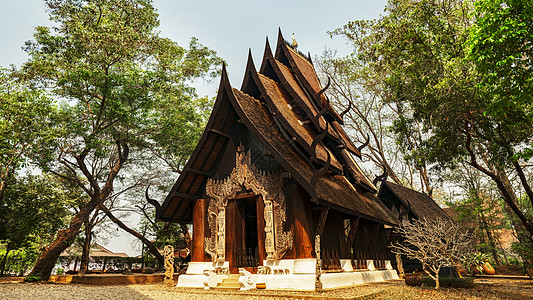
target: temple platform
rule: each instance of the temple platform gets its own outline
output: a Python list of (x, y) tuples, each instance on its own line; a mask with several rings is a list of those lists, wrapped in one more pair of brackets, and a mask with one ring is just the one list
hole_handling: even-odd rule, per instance
[(291, 259), (275, 261), (264, 261), (262, 271), (268, 270), (268, 274), (253, 274), (241, 268), (240, 275), (224, 273), (229, 263), (191, 262), (187, 273), (179, 276), (177, 287), (201, 288), (208, 289), (224, 286), (229, 277), (238, 277), (240, 285), (233, 285), (233, 288), (243, 290), (251, 290), (263, 285), (266, 290), (297, 290), (304, 291), (333, 289), (354, 286), (361, 284), (399, 279), (397, 272), (387, 262), (385, 269), (375, 269), (371, 260), (368, 264), (369, 269), (353, 270), (350, 263), (343, 262), (343, 270), (338, 272), (322, 272), (317, 276), (315, 259)]

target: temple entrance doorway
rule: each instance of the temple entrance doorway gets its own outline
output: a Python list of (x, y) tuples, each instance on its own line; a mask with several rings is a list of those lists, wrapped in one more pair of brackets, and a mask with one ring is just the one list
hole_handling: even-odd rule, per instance
[(238, 273), (238, 268), (246, 267), (247, 268), (254, 268), (262, 264), (262, 260), (264, 255), (260, 255), (260, 251), (264, 253), (264, 234), (262, 236), (260, 231), (258, 231), (258, 225), (264, 233), (264, 222), (261, 212), (258, 215), (258, 201), (260, 197), (254, 195), (250, 195), (246, 197), (239, 197), (229, 200), (226, 209), (226, 257), (230, 264), (230, 273)]
[(241, 238), (242, 240), (241, 247), (237, 249), (236, 262), (237, 267), (258, 267), (258, 247), (257, 214), (256, 199), (255, 198), (249, 198), (237, 200), (237, 205), (243, 220), (243, 229)]

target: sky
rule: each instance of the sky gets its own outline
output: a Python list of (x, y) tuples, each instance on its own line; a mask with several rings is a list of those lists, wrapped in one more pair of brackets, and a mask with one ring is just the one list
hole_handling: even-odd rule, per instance
[[(343, 0), (331, 1), (301, 0), (283, 1), (279, 0), (261, 1), (246, 0), (228, 1), (212, 0), (194, 1), (172, 0), (153, 0), (153, 4), (160, 16), (160, 34), (173, 40), (186, 48), (191, 37), (197, 37), (200, 43), (216, 51), (218, 56), (226, 61), (229, 78), (232, 86), (240, 88), (242, 82), (249, 49), (251, 49), (256, 68), (260, 65), (267, 36), (274, 51), (279, 27), (286, 39), (291, 40), (293, 32), (299, 48), (304, 53), (310, 52), (312, 56), (319, 55), (327, 48), (337, 50), (340, 55), (351, 53), (351, 48), (342, 37), (331, 38), (327, 32), (343, 26), (352, 20), (377, 18), (384, 10), (386, 0)], [(21, 48), (26, 40), (31, 40), (35, 26), (51, 26), (43, 0), (0, 0), (2, 7), (0, 11), (0, 66), (7, 67), (11, 64), (19, 66), (28, 58)], [(114, 252), (124, 252), (130, 255), (137, 255), (141, 253), (133, 248), (133, 239), (128, 234), (118, 231), (118, 236), (110, 239), (105, 247)], [(199, 96), (216, 96), (219, 78), (206, 82), (195, 82)], [(133, 217), (124, 223), (134, 226), (138, 219)]]

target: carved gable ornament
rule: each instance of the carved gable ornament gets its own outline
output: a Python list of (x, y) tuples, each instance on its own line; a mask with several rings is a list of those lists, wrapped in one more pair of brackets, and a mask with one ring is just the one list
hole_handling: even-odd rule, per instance
[(213, 262), (225, 262), (225, 211), (228, 201), (236, 196), (240, 191), (251, 190), (254, 194), (262, 197), (264, 202), (265, 236), (265, 248), (268, 260), (281, 259), (286, 252), (293, 246), (293, 239), (292, 232), (282, 230), (286, 219), (286, 201), (282, 190), (283, 182), (279, 172), (269, 173), (258, 170), (251, 162), (251, 155), (242, 151), (236, 151), (236, 165), (228, 178), (220, 180), (208, 180), (206, 186), (206, 193), (211, 199), (208, 209), (208, 222), (211, 235), (205, 239), (205, 252), (211, 256)]

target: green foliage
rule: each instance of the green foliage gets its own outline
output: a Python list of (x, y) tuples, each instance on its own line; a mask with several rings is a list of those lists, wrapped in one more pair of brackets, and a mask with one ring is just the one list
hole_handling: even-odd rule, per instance
[(26, 279), (23, 281), (30, 282), (34, 282), (39, 281), (42, 279), (39, 276), (31, 275), (28, 276), (24, 278)]
[(157, 14), (150, 1), (138, 0), (83, 1), (51, 0), (47, 2), (51, 19), (57, 23), (56, 28), (36, 27), (35, 41), (27, 42), (25, 49), (31, 57), (20, 73), (21, 78), (27, 78), (40, 87), (47, 87), (51, 94), (61, 102), (59, 127), (64, 129), (57, 140), (59, 144), (56, 161), (40, 161), (41, 166), (67, 177), (81, 185), (88, 191), (99, 181), (106, 181), (110, 171), (105, 166), (95, 165), (100, 169), (85, 172), (79, 159), (108, 161), (112, 164), (126, 147), (133, 151), (143, 149), (166, 159), (177, 170), (182, 158), (189, 155), (201, 131), (208, 102), (204, 99), (197, 99), (193, 89), (185, 83), (196, 78), (215, 74), (214, 67), (220, 63), (214, 52), (201, 45), (194, 37), (186, 50), (169, 39), (160, 37), (156, 29), (159, 24)]
[(133, 185), (152, 180), (146, 173), (161, 167), (161, 161), (166, 162), (174, 172), (180, 170), (200, 136), (210, 104), (206, 98), (199, 98), (189, 83), (196, 79), (215, 75), (221, 62), (214, 52), (202, 45), (194, 38), (185, 49), (169, 39), (161, 37), (157, 29), (159, 21), (151, 0), (45, 0), (50, 18), (55, 23), (53, 27), (36, 26), (33, 40), (26, 43), (25, 50), (31, 57), (16, 74), (19, 78), (46, 92), (58, 104), (58, 117), (54, 125), (56, 146), (52, 158), (36, 150), (35, 161), (43, 170), (54, 174), (85, 193), (87, 197), (78, 208), (69, 227), (53, 241), (33, 270), (45, 279), (51, 272), (52, 260), (58, 259), (56, 254), (70, 245), (82, 224), (99, 205), (108, 205)]
[[(398, 109), (412, 112), (394, 122), (394, 127), (400, 147), (412, 150), (408, 157), (414, 161), (427, 158), (430, 162), (449, 162), (459, 154), (465, 154), (463, 132), (465, 117), (478, 117), (481, 96), (475, 85), (476, 80), (472, 65), (465, 63), (465, 52), (461, 45), (468, 39), (468, 25), (471, 21), (469, 14), (472, 8), (465, 1), (432, 1), (390, 0), (387, 5), (384, 16), (372, 21), (354, 21), (333, 32), (347, 38), (354, 44), (356, 58), (362, 62), (371, 78), (380, 83), (377, 87), (381, 90), (386, 101), (398, 103)], [(417, 148), (409, 149), (408, 139), (412, 136), (412, 123), (420, 120), (426, 141), (422, 141)]]
[[(490, 94), (490, 102), (486, 108), (486, 114), (505, 123), (513, 132), (516, 139), (526, 142), (531, 142), (533, 122), (533, 102), (531, 96), (533, 92), (533, 66), (531, 58), (533, 57), (533, 7), (530, 1), (524, 0), (481, 0), (476, 2), (475, 9), (475, 22), (468, 41), (470, 59), (474, 61), (478, 70), (484, 76), (481, 84)], [(520, 154), (527, 158), (532, 157), (532, 148), (527, 148)]]
[(484, 272), (482, 267), (484, 262), (489, 260), (489, 256), (487, 254), (480, 252), (476, 252), (478, 253), (472, 253), (469, 255), (465, 256), (462, 262), (466, 268), (468, 268), (469, 273), (473, 273), (473, 268), (476, 268), (480, 273)]
[(519, 265), (523, 265), (527, 268), (531, 268), (532, 267), (533, 257), (533, 243), (529, 240), (525, 240), (527, 241), (518, 242), (514, 242), (511, 246), (513, 252), (518, 253), (523, 260), (524, 261), (518, 261), (513, 264)]
[[(369, 78), (376, 82), (375, 87), (380, 90), (385, 101), (396, 104), (399, 110), (408, 111), (407, 117), (397, 120), (392, 128), (396, 131), (399, 147), (410, 151), (407, 156), (408, 160), (434, 163), (442, 170), (469, 165), (490, 178), (496, 185), (504, 200), (520, 221), (512, 225), (525, 227), (527, 231), (526, 238), (530, 239), (533, 234), (533, 218), (524, 214), (525, 208), (516, 202), (517, 194), (524, 192), (528, 194), (531, 203), (533, 196), (529, 183), (527, 156), (522, 154), (525, 146), (533, 140), (533, 123), (524, 115), (532, 112), (525, 100), (512, 100), (517, 103), (508, 109), (502, 106), (499, 97), (487, 83), (487, 72), (473, 59), (467, 46), (475, 19), (474, 5), (471, 1), (417, 0), (389, 0), (384, 15), (375, 20), (350, 22), (342, 28), (337, 29), (334, 33), (345, 37), (355, 46), (353, 55), (366, 70)], [(420, 124), (423, 140), (411, 149), (409, 139), (414, 133), (410, 130)], [(490, 107), (502, 107), (508, 115), (499, 115)], [(517, 175), (521, 181), (515, 186), (508, 180)], [(530, 93), (522, 93), (523, 99), (530, 99)], [(527, 160), (517, 160), (522, 156)]]
[(56, 117), (56, 109), (51, 100), (42, 90), (34, 89), (26, 82), (18, 80), (13, 76), (16, 71), (0, 68), (0, 203), (2, 203), (2, 194), (10, 178), (14, 177), (17, 170), (28, 165), (28, 158), (33, 158), (35, 153), (40, 153), (44, 159), (50, 158), (54, 146), (53, 141), (54, 133), (51, 129)]
[(64, 186), (57, 182), (54, 177), (47, 175), (35, 176), (29, 175), (25, 177), (17, 177), (16, 180), (12, 180), (4, 193), (4, 200), (0, 208), (0, 240), (4, 241), (9, 249), (14, 250), (24, 247), (31, 247), (32, 243), (45, 241), (51, 238), (58, 229), (63, 226), (70, 214), (67, 209), (77, 200), (72, 195), (64, 191)]

